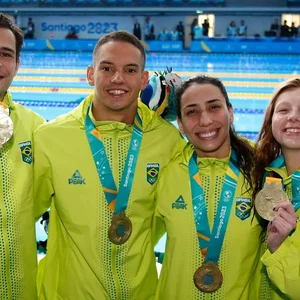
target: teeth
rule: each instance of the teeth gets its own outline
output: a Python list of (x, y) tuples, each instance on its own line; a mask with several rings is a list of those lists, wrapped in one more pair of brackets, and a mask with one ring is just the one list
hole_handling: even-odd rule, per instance
[(214, 131), (207, 133), (203, 133), (199, 134), (201, 138), (207, 138), (215, 136), (217, 132), (215, 131)]
[(112, 94), (116, 95), (125, 94), (125, 91), (121, 90), (110, 90), (109, 93)]
[(294, 128), (290, 128), (286, 129), (286, 132), (292, 132), (290, 133), (300, 132), (300, 129)]

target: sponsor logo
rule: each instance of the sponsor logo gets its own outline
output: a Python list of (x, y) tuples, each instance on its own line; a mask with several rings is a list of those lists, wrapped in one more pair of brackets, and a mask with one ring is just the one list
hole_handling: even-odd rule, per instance
[(185, 210), (187, 209), (187, 205), (184, 200), (181, 194), (178, 199), (174, 202), (172, 204), (172, 209), (185, 209)]
[(79, 185), (77, 184), (83, 185), (81, 184), (86, 184), (84, 179), (81, 174), (77, 169), (72, 176), (72, 177), (68, 179), (68, 183), (70, 184)]

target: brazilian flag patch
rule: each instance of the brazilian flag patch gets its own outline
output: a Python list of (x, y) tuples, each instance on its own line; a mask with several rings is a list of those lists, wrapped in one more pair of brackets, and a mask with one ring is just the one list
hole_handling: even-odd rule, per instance
[(239, 219), (244, 220), (245, 220), (250, 217), (252, 205), (252, 199), (250, 198), (236, 197), (236, 215)]
[(20, 148), (22, 158), (23, 162), (28, 163), (26, 164), (31, 164), (33, 160), (32, 155), (32, 146), (31, 141), (26, 141), (18, 144)]
[(157, 181), (159, 173), (160, 166), (159, 163), (148, 163), (146, 167), (147, 181), (148, 183), (152, 185)]

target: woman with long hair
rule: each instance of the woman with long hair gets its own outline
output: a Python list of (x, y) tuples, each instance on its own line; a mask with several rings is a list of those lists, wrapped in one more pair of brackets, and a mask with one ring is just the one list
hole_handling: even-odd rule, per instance
[(204, 299), (260, 299), (260, 276), (256, 274), (260, 267), (261, 239), (262, 228), (252, 210), (252, 172), (255, 164), (254, 151), (249, 141), (237, 135), (233, 126), (233, 109), (224, 86), (220, 80), (214, 77), (200, 75), (187, 80), (177, 91), (177, 119), (180, 130), (187, 138), (189, 142), (184, 151), (169, 164), (160, 178), (156, 192), (156, 211), (154, 221), (154, 232), (159, 235), (167, 230), (167, 244), (155, 299), (189, 300)]
[[(283, 194), (280, 190), (276, 195), (271, 195), (267, 201), (274, 201), (273, 207), (267, 213), (272, 217), (266, 227), (267, 235), (267, 249), (262, 258), (262, 261), (266, 268), (269, 277), (273, 284), (275, 294), (272, 299), (300, 299), (300, 228), (298, 218), (300, 215), (300, 144), (300, 78), (294, 78), (279, 85), (275, 91), (266, 111), (262, 127), (258, 139), (256, 147), (256, 163), (254, 171), (254, 195), (257, 206), (260, 200), (260, 190), (273, 181), (275, 189), (281, 189), (285, 190), (287, 197), (281, 202), (279, 195)], [(270, 202), (265, 205), (272, 205), (272, 202)], [(276, 186), (277, 180), (278, 188)]]

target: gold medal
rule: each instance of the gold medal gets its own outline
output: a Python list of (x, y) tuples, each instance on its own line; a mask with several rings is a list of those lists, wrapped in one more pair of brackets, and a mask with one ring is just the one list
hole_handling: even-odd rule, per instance
[(115, 215), (113, 215), (113, 216), (111, 224), (108, 231), (108, 236), (111, 242), (117, 245), (119, 245), (123, 244), (128, 240), (131, 235), (132, 231), (132, 224), (129, 218), (127, 217), (126, 217), (125, 213), (119, 213)]
[(270, 221), (274, 218), (277, 212), (273, 211), (273, 207), (278, 204), (282, 202), (289, 201), (287, 194), (282, 190), (281, 179), (277, 178), (267, 177), (263, 188), (257, 195), (255, 199), (255, 207), (258, 214), (264, 219)]
[(207, 262), (209, 263), (205, 263), (200, 267), (198, 268), (194, 275), (194, 283), (197, 288), (201, 291), (207, 293), (211, 293), (217, 291), (221, 286), (223, 281), (223, 277), (221, 272), (219, 269), (218, 265), (211, 262)]

